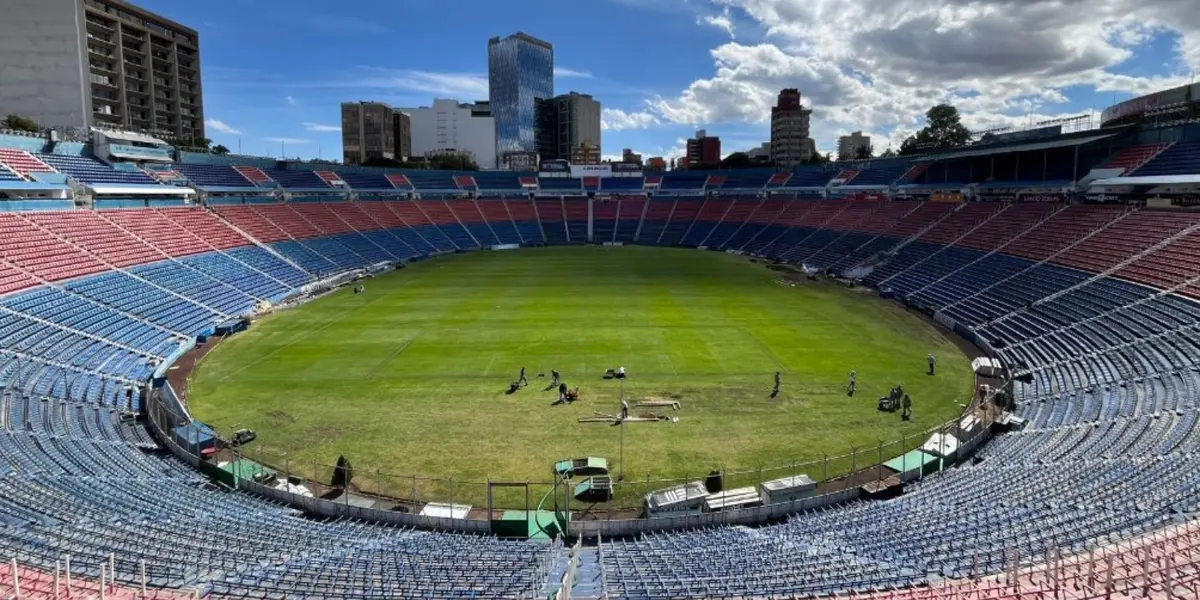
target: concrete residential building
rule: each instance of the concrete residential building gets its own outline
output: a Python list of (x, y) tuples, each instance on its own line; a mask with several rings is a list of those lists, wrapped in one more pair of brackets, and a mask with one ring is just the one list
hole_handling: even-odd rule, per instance
[(342, 122), (343, 160), (344, 164), (363, 164), (372, 159), (401, 159), (396, 154), (396, 150), (394, 109), (387, 104), (376, 102), (349, 102), (341, 104)]
[(411, 132), (410, 156), (430, 156), (450, 152), (469, 154), (481, 169), (493, 169), (498, 168), (496, 150), (496, 127), (489, 102), (462, 103), (452, 99), (435, 99), (429, 107), (403, 108), (395, 109), (408, 116)]
[(542, 160), (567, 159), (578, 164), (593, 164), (599, 160), (589, 163), (578, 163), (575, 157), (590, 158), (594, 152), (598, 158), (601, 148), (601, 105), (590, 95), (572, 92), (552, 98), (535, 100), (535, 129), (536, 149)]
[(771, 158), (771, 146), (769, 142), (765, 142), (757, 147), (751, 149), (746, 152), (747, 156), (752, 162), (765, 164), (770, 162)]
[(583, 165), (595, 165), (601, 163), (602, 159), (600, 146), (584, 142), (572, 148), (569, 159), (570, 164)]
[(693, 138), (686, 141), (686, 158), (689, 166), (702, 165), (708, 165), (715, 166), (721, 162), (721, 143), (719, 137), (708, 137), (706, 130), (698, 130)]
[(643, 156), (639, 153), (635, 153), (631, 148), (624, 148), (622, 151), (622, 157), (621, 162), (629, 164), (643, 165)]
[(802, 106), (800, 93), (795, 87), (780, 91), (776, 106), (772, 108), (771, 121), (771, 148), (770, 153), (772, 161), (778, 166), (793, 166), (807, 161), (812, 157), (815, 145), (810, 137), (810, 125), (812, 110)]
[(554, 97), (554, 58), (552, 45), (527, 34), (519, 32), (508, 36), (491, 38), (488, 42), (488, 63), (489, 97), (495, 122), (495, 135), (496, 153), (502, 165), (507, 164), (506, 156), (510, 154), (523, 154), (522, 161), (537, 150), (535, 115), (535, 100)]
[(393, 125), (394, 153), (397, 160), (404, 160), (412, 155), (411, 146), (411, 124), (410, 117), (402, 112), (393, 110)]
[(47, 127), (104, 127), (138, 131), (174, 141), (205, 137), (197, 31), (121, 0), (5, 0), (0, 25), (0, 114), (15, 114), (28, 117)]
[(860, 150), (869, 150), (871, 147), (871, 137), (863, 135), (861, 131), (856, 131), (847, 136), (839, 136), (837, 160), (853, 160), (857, 158)]

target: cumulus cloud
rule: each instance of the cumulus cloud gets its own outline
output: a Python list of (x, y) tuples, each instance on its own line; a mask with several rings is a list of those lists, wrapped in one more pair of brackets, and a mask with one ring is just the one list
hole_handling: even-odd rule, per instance
[(617, 131), (629, 129), (644, 129), (659, 123), (658, 118), (648, 112), (642, 111), (627, 112), (619, 109), (603, 108), (601, 116), (601, 128), (605, 131)]
[(341, 127), (337, 125), (330, 125), (311, 122), (305, 122), (303, 125), (306, 131), (319, 132), (341, 132)]
[(218, 119), (212, 118), (205, 120), (205, 124), (208, 128), (224, 134), (233, 135), (240, 135), (241, 131)]
[[(862, 129), (873, 134), (877, 150), (894, 145), (923, 124), (923, 113), (936, 102), (951, 102), (959, 107), (969, 128), (986, 128), (1067, 116), (1068, 96), (1080, 90), (1138, 95), (1188, 82), (1188, 71), (1200, 67), (1200, 3), (1193, 0), (978, 0), (952, 3), (936, 0), (708, 0), (721, 13), (698, 18), (699, 26), (724, 28), (721, 18), (729, 18), (731, 37), (734, 13), (739, 24), (751, 23), (764, 34), (758, 43), (727, 42), (711, 50), (714, 72), (674, 93), (648, 98), (647, 120), (701, 126), (732, 122), (766, 123), (779, 89), (797, 86), (814, 110), (813, 136), (823, 150), (831, 147), (839, 132)], [(1159, 35), (1175, 36), (1174, 56), (1162, 58), (1170, 74), (1138, 76), (1122, 66), (1148, 41)]]

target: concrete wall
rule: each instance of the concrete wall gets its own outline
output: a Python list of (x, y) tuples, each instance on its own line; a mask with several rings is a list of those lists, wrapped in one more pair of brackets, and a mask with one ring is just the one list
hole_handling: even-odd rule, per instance
[(59, 127), (81, 127), (90, 125), (90, 85), (86, 81), (85, 30), (82, 12), (74, 0), (5, 0), (0, 22), (0, 118), (9, 114), (17, 114), (34, 119), (44, 126)]
[(497, 168), (496, 156), (495, 125), (493, 117), (472, 117), (470, 105), (461, 108), (455, 100), (436, 99), (431, 107), (406, 108), (396, 109), (410, 116), (411, 128), (411, 156), (424, 156), (426, 152), (450, 148), (471, 153), (481, 169)]

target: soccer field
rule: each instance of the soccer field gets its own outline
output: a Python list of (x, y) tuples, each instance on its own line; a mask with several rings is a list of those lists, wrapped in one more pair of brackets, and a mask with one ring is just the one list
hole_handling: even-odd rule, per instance
[[(484, 480), (549, 482), (552, 462), (573, 456), (603, 456), (633, 479), (698, 476), (715, 469), (748, 470), (815, 460), (915, 434), (955, 416), (973, 391), (968, 358), (936, 329), (892, 302), (826, 282), (779, 285), (779, 275), (742, 257), (694, 250), (639, 247), (568, 247), (460, 254), (418, 263), (367, 282), (363, 296), (344, 289), (300, 307), (268, 316), (207, 354), (192, 375), (188, 401), (195, 416), (220, 428), (250, 427), (260, 435), (252, 447), (282, 468), (304, 473), (312, 462), (330, 466), (341, 454), (353, 461), (359, 485), (407, 497), (401, 476), (455, 477), (457, 498), (482, 504)], [(601, 379), (605, 369), (621, 366), (629, 372), (623, 390), (629, 400), (679, 398), (678, 422), (626, 424), (623, 466), (618, 464), (620, 427), (578, 423), (576, 418), (619, 411), (620, 383)], [(912, 421), (876, 410), (876, 399), (901, 383), (915, 402)], [(580, 387), (580, 402), (552, 407), (558, 392), (546, 390), (551, 369), (557, 369), (570, 387)], [(531, 385), (506, 395), (522, 366), (527, 369)], [(858, 370), (858, 394), (846, 395), (847, 374)], [(774, 371), (782, 371), (782, 393), (769, 399)], [(925, 375), (927, 353), (938, 355), (937, 375)], [(426, 489), (418, 495), (444, 495), (445, 489)], [(374, 484), (375, 472), (390, 474)]]

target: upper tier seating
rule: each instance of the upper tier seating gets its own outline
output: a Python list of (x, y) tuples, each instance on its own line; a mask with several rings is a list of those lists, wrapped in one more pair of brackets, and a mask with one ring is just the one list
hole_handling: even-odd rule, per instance
[(504, 171), (481, 171), (474, 174), (473, 178), (477, 189), (487, 192), (508, 191), (518, 192), (522, 190), (519, 173)]
[(176, 163), (175, 170), (185, 177), (193, 184), (200, 187), (252, 188), (256, 187), (251, 181), (230, 166), (218, 165), (205, 165)]
[(1127, 147), (1120, 151), (1103, 164), (1103, 168), (1122, 169), (1122, 174), (1134, 171), (1167, 148), (1171, 144), (1152, 143), (1150, 144), (1140, 144)]
[(396, 188), (383, 173), (371, 172), (372, 173), (350, 171), (339, 174), (342, 178), (353, 190), (364, 191), (372, 190), (377, 191), (381, 190), (392, 191)]
[(12, 148), (0, 148), (0, 163), (7, 167), (5, 170), (12, 169), (10, 170), (23, 176), (29, 177), (34, 173), (54, 172), (54, 169), (35, 155), (23, 150)]
[(1138, 177), (1147, 176), (1187, 174), (1200, 174), (1200, 140), (1190, 140), (1175, 143), (1129, 175)]
[(63, 173), (81, 182), (88, 184), (122, 184), (145, 185), (160, 185), (159, 181), (141, 171), (133, 170), (117, 170), (95, 159), (81, 156), (69, 156), (53, 154), (40, 154), (38, 158)]
[(271, 169), (262, 171), (271, 179), (285, 189), (294, 190), (326, 190), (331, 189), (331, 185), (313, 171), (303, 170), (292, 170)]

